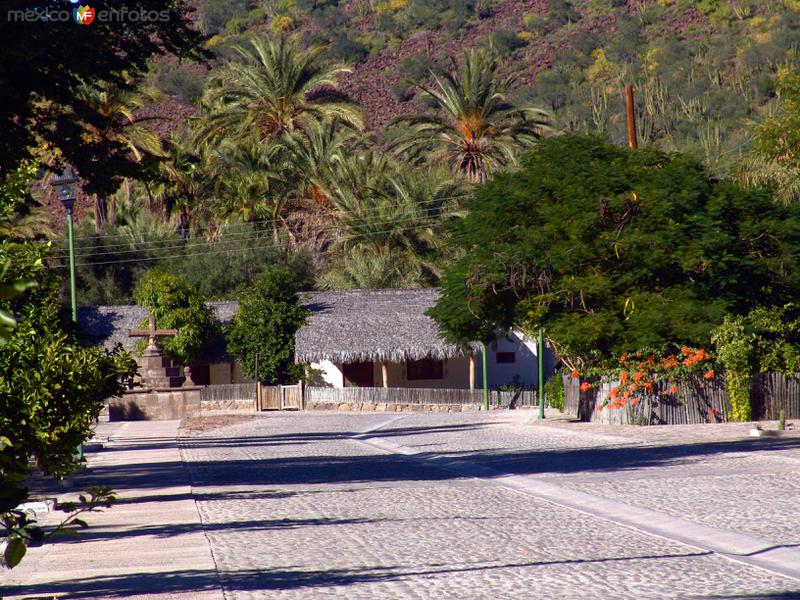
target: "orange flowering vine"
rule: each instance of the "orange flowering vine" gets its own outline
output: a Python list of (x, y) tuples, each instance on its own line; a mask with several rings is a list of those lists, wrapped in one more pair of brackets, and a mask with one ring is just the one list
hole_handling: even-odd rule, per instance
[[(704, 349), (682, 346), (677, 353), (661, 356), (639, 352), (622, 354), (619, 358), (619, 371), (615, 375), (619, 381), (619, 385), (612, 388), (608, 396), (603, 403), (604, 408), (621, 408), (627, 403), (634, 405), (638, 404), (644, 396), (657, 397), (664, 397), (678, 394), (681, 388), (673, 382), (689, 376), (700, 376), (707, 381), (715, 378), (716, 374), (710, 361), (712, 357)], [(591, 388), (582, 386), (581, 390), (585, 391)]]

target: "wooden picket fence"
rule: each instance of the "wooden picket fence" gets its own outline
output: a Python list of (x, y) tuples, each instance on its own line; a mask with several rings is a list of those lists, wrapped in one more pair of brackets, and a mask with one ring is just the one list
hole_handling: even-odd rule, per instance
[(208, 385), (200, 389), (201, 401), (233, 401), (249, 399), (254, 399), (256, 396), (256, 385), (253, 381), (249, 383), (223, 384)]
[[(580, 392), (580, 380), (564, 375), (565, 411), (583, 421), (625, 424), (685, 424), (727, 422), (731, 408), (727, 391), (721, 378), (711, 382), (698, 377), (674, 383), (678, 386), (678, 393), (661, 396), (661, 392), (674, 384), (667, 382), (661, 383), (652, 394), (639, 399), (636, 405), (629, 403), (620, 409), (598, 408), (609, 395), (611, 388), (619, 384), (615, 381), (596, 383), (589, 391)], [(789, 376), (775, 373), (753, 374), (751, 393), (754, 420), (773, 420), (778, 418), (779, 412), (783, 410), (786, 418), (800, 419), (800, 374)]]

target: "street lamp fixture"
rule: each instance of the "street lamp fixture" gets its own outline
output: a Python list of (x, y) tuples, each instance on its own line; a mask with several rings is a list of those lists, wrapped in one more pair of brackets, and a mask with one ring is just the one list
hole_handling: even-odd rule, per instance
[(73, 234), (73, 209), (77, 194), (77, 179), (72, 169), (68, 165), (61, 174), (57, 175), (50, 181), (55, 191), (57, 196), (63, 205), (67, 213), (67, 230), (69, 250), (70, 284), (71, 307), (72, 313), (72, 321), (77, 323), (76, 285)]

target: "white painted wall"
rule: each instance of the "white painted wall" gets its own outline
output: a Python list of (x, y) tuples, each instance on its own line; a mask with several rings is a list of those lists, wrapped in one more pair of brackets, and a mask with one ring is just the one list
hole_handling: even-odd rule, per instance
[[(511, 332), (506, 336), (500, 338), (495, 345), (487, 345), (487, 376), (489, 387), (494, 388), (513, 383), (515, 374), (523, 387), (530, 388), (538, 386), (538, 360), (536, 339), (526, 339), (521, 332)], [(553, 353), (545, 347), (544, 364), (545, 379), (552, 373), (554, 362)], [(497, 352), (515, 352), (515, 363), (497, 363)], [(480, 352), (478, 353), (477, 376), (477, 387), (482, 387), (482, 369)]]
[(344, 387), (344, 377), (340, 365), (334, 363), (328, 360), (324, 360), (320, 362), (309, 364), (310, 370), (308, 384), (311, 385), (327, 387), (336, 387), (340, 388)]

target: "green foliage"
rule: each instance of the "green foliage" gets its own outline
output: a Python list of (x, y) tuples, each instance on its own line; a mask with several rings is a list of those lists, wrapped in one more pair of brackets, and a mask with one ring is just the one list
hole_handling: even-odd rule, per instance
[(32, 161), (23, 164), (8, 172), (0, 181), (0, 239), (13, 239), (18, 240), (33, 239), (50, 236), (52, 232), (49, 224), (50, 216), (38, 199), (31, 194), (30, 187), (37, 177), (38, 167), (36, 163)]
[[(5, 63), (0, 78), (0, 104), (4, 107), (0, 119), (0, 178), (19, 167), (22, 161), (30, 159), (43, 147), (72, 165), (80, 175), (88, 192), (112, 193), (124, 176), (142, 173), (142, 167), (124, 143), (110, 136), (96, 137), (92, 133), (109, 125), (82, 98), (81, 88), (88, 86), (100, 90), (105, 84), (120, 85), (130, 90), (140, 81), (154, 58), (167, 55), (202, 58), (201, 37), (192, 27), (192, 7), (183, 0), (133, 0), (125, 4), (129, 16), (160, 11), (163, 18), (109, 20), (105, 22), (95, 21), (91, 27), (76, 27), (72, 21), (43, 27), (40, 19), (21, 20), (11, 17), (12, 12), (54, 10), (52, 3), (40, 1), (10, 0), (2, 5), (4, 17), (0, 23), (0, 52)], [(65, 5), (57, 8), (69, 12), (71, 8)]]
[(542, 110), (529, 106), (516, 105), (508, 101), (506, 94), (513, 88), (514, 76), (501, 77), (498, 71), (499, 65), (495, 57), (487, 53), (471, 50), (465, 52), (460, 65), (454, 70), (441, 76), (434, 76), (434, 85), (430, 87), (419, 81), (417, 86), (439, 109), (436, 114), (424, 114), (402, 117), (395, 122), (406, 130), (393, 144), (394, 151), (414, 163), (432, 161), (449, 166), (456, 175), (463, 176), (473, 182), (482, 182), (498, 170), (515, 164), (517, 154), (534, 143), (548, 127), (548, 115)]
[(489, 38), (490, 42), (490, 47), (494, 49), (500, 56), (508, 56), (513, 55), (519, 49), (525, 46), (525, 41), (519, 37), (516, 32), (504, 29), (495, 29)]
[(235, 46), (235, 59), (215, 71), (206, 90), (203, 101), (208, 110), (199, 139), (220, 141), (224, 136), (239, 140), (249, 140), (256, 136), (263, 142), (297, 130), (303, 130), (315, 122), (337, 120), (359, 129), (363, 123), (360, 112), (338, 89), (338, 75), (351, 71), (346, 65), (327, 62), (323, 56), (324, 48), (318, 47), (303, 51), (295, 37), (283, 38), (260, 37), (251, 40), (247, 46)]
[(59, 282), (56, 274), (43, 265), (48, 249), (43, 245), (3, 243), (0, 247), (0, 260), (11, 262), (6, 274), (7, 279), (35, 282), (36, 286), (21, 296), (0, 301), (0, 308), (16, 315), (19, 323), (0, 353), (0, 433), (14, 442), (5, 452), (24, 462), (35, 457), (38, 465), (45, 473), (61, 476), (74, 469), (74, 449), (89, 437), (94, 422), (106, 399), (123, 391), (119, 380), (136, 368), (130, 356), (122, 351), (108, 352), (99, 347), (80, 347), (62, 325), (60, 318)]
[(158, 343), (164, 352), (183, 365), (191, 364), (202, 352), (205, 347), (220, 333), (219, 324), (211, 310), (205, 304), (203, 298), (196, 289), (178, 277), (155, 267), (144, 273), (133, 294), (137, 304), (146, 308), (156, 319), (159, 328), (173, 328), (178, 330), (178, 336), (158, 339)]
[(231, 327), (227, 333), (228, 349), (241, 365), (248, 377), (256, 377), (256, 361), (258, 361), (258, 378), (262, 383), (271, 384), (295, 383), (302, 377), (303, 369), (294, 362), (294, 337), (297, 330), (305, 321), (308, 312), (301, 307), (299, 293), (302, 285), (290, 270), (285, 268), (272, 268), (261, 274), (252, 289), (242, 294), (239, 307)]
[(202, 29), (205, 34), (212, 35), (221, 32), (225, 27), (228, 22), (234, 19), (243, 17), (247, 14), (248, 4), (248, 0), (205, 0), (203, 4), (202, 19)]
[(560, 371), (555, 371), (546, 381), (544, 387), (545, 398), (548, 406), (549, 406), (563, 412), (564, 409), (565, 393), (562, 374)]
[(565, 0), (550, 0), (547, 15), (547, 20), (556, 26), (562, 26), (569, 23), (574, 23), (580, 20), (581, 16), (575, 9), (573, 3)]
[(354, 39), (345, 33), (337, 36), (334, 40), (329, 49), (331, 53), (335, 58), (348, 63), (357, 63), (364, 59), (368, 54), (368, 49), (360, 42)]
[(712, 341), (715, 346), (718, 359), (725, 369), (725, 379), (731, 407), (730, 419), (734, 421), (749, 421), (752, 417), (752, 409), (750, 393), (751, 389), (751, 367), (752, 338), (745, 332), (744, 318), (740, 316), (726, 316), (723, 322), (712, 334)]
[(748, 184), (766, 184), (773, 188), (778, 199), (784, 202), (796, 202), (800, 196), (800, 73), (783, 69), (779, 75), (778, 88), (780, 96), (780, 101), (774, 113), (755, 128), (754, 144), (749, 155), (738, 165), (737, 178)]
[(519, 172), (499, 176), (478, 190), (465, 219), (453, 227), (454, 240), (463, 256), (444, 273), (442, 297), (431, 313), (451, 340), (490, 340), (496, 329), (543, 327), (573, 364), (597, 365), (610, 357), (644, 348), (663, 349), (674, 343), (697, 347), (707, 346), (711, 332), (727, 314), (746, 314), (757, 306), (779, 306), (799, 292), (800, 278), (796, 263), (800, 207), (777, 207), (766, 192), (742, 190), (729, 182), (713, 180), (697, 162), (685, 156), (623, 149), (597, 139), (566, 135), (540, 141), (535, 150), (526, 157)]

